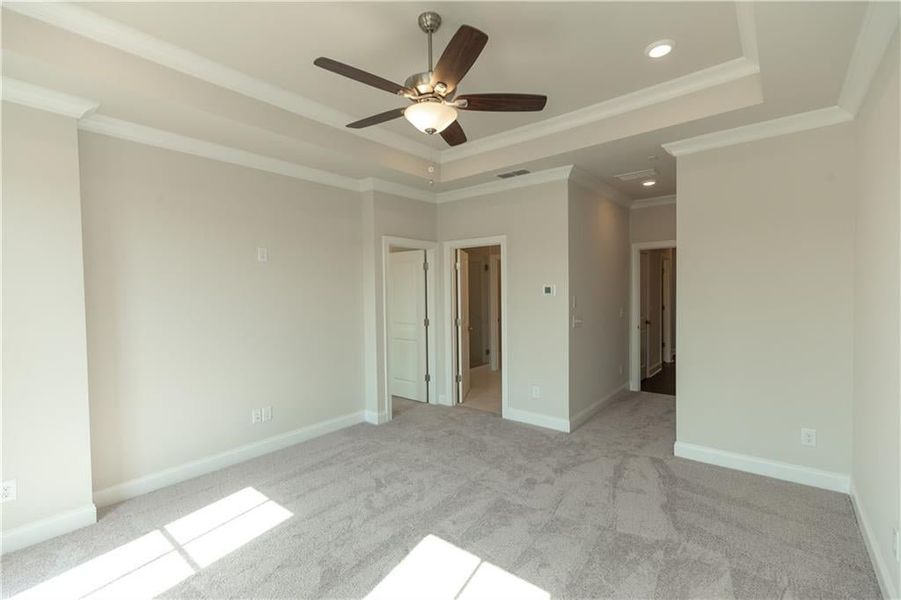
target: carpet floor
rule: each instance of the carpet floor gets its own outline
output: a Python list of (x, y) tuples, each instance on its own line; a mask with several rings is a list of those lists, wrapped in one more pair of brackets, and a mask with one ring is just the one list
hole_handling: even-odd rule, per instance
[(41, 597), (63, 589), (64, 595), (122, 597), (149, 593), (175, 598), (357, 598), (370, 594), (399, 598), (405, 576), (409, 597), (526, 597), (542, 591), (556, 598), (879, 598), (879, 591), (848, 496), (715, 467), (673, 457), (675, 399), (643, 392), (620, 395), (575, 433), (563, 434), (506, 421), (483, 411), (425, 405), (406, 406), (391, 423), (379, 426), (361, 424), (101, 510), (98, 524), (2, 557), (2, 597), (23, 593)]

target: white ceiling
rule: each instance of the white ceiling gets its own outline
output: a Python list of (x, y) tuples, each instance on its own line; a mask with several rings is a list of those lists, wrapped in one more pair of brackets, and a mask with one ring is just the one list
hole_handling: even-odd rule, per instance
[[(496, 2), (370, 3), (80, 3), (74, 13), (5, 3), (3, 14), (3, 74), (100, 102), (97, 113), (356, 178), (375, 177), (428, 190), (451, 189), (492, 180), (496, 173), (521, 167), (538, 169), (575, 163), (635, 199), (675, 193), (675, 162), (659, 145), (700, 134), (836, 104), (867, 5), (855, 2), (756, 3), (739, 8), (733, 2), (604, 2), (592, 3)], [(470, 141), (448, 152), (441, 138), (422, 135), (402, 119), (358, 133), (342, 128), (346, 122), (398, 106), (396, 97), (314, 67), (313, 58), (325, 55), (399, 82), (426, 66), (426, 39), (415, 23), (422, 10), (437, 10), (445, 21), (436, 37), (435, 59), (458, 26), (465, 23), (486, 31), (490, 41), (459, 91), (547, 93), (549, 106), (541, 114), (462, 113), (461, 120)], [(658, 186), (647, 188), (613, 179), (614, 174), (651, 167), (659, 170)], [(646, 44), (663, 37), (677, 40), (674, 53), (654, 62), (643, 55)], [(426, 166), (438, 164), (438, 185), (428, 187)]]

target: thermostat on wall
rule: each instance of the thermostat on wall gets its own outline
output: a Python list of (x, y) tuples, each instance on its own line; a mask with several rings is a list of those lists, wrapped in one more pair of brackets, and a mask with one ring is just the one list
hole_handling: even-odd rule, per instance
[(543, 295), (548, 296), (555, 296), (556, 294), (556, 286), (552, 284), (545, 284), (543, 287)]

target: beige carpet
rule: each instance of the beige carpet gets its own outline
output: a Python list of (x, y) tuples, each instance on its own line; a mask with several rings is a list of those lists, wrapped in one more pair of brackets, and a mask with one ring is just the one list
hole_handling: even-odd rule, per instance
[(513, 423), (482, 411), (408, 403), (394, 421), (380, 426), (362, 424), (102, 510), (97, 524), (2, 558), (3, 598), (34, 588), (34, 596), (99, 594), (114, 597), (155, 593), (174, 598), (336, 598), (425, 596), (462, 597), (683, 598), (877, 598), (878, 588), (847, 496), (673, 458), (674, 399), (667, 396), (631, 392), (619, 397), (576, 432), (564, 434)]
[(501, 370), (492, 371), (489, 365), (483, 365), (470, 370), (470, 389), (464, 400), (463, 405), (467, 407), (494, 413), (501, 415)]

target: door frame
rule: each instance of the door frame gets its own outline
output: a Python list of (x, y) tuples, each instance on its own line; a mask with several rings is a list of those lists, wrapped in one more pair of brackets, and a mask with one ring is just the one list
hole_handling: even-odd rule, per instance
[(390, 379), (388, 343), (388, 286), (390, 279), (390, 264), (389, 255), (392, 248), (411, 250), (424, 250), (429, 267), (425, 272), (426, 288), (426, 316), (429, 320), (427, 335), (427, 363), (430, 380), (427, 385), (427, 403), (434, 404), (438, 402), (437, 389), (437, 377), (436, 334), (435, 317), (436, 309), (435, 278), (436, 256), (438, 248), (437, 242), (382, 235), (382, 275), (381, 346), (383, 359), (380, 371), (382, 378), (382, 392), (385, 398), (386, 412), (384, 423), (393, 419), (392, 397), (390, 391)]
[(457, 335), (456, 328), (453, 324), (455, 304), (455, 290), (454, 286), (456, 250), (485, 246), (500, 246), (500, 275), (501, 283), (500, 298), (501, 380), (501, 417), (505, 418), (508, 406), (508, 375), (507, 310), (508, 284), (507, 279), (507, 235), (462, 239), (443, 242), (442, 249), (444, 260), (444, 286), (442, 316), (444, 327), (444, 355), (445, 387), (444, 404), (455, 407), (456, 389), (454, 367), (456, 360), (455, 344)]
[(671, 341), (674, 318), (672, 311), (672, 256), (671, 253), (662, 257), (661, 262), (661, 268), (663, 276), (662, 287), (662, 312), (665, 319), (661, 319), (661, 326), (662, 328), (661, 337), (663, 344), (662, 362), (667, 364), (672, 363), (672, 356)]
[(629, 389), (633, 391), (640, 391), (641, 387), (640, 350), (640, 300), (641, 296), (640, 283), (640, 251), (649, 250), (677, 248), (676, 240), (664, 240), (666, 241), (636, 242), (631, 244), (630, 275), (630, 306), (629, 349), (630, 356), (629, 381)]

